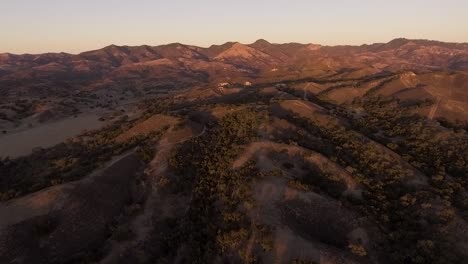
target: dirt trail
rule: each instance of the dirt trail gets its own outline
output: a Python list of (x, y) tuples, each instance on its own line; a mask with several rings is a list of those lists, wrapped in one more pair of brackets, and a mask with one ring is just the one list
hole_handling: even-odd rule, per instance
[(432, 106), (430, 111), (428, 115), (428, 118), (432, 120), (434, 117), (439, 107), (441, 101), (441, 97), (437, 97), (437, 102)]
[(303, 100), (308, 101), (307, 96), (307, 89), (310, 85), (310, 83), (306, 83), (308, 84), (303, 88), (304, 93), (303, 96)]
[(111, 251), (100, 263), (105, 264), (111, 264), (116, 262), (120, 257), (140, 243), (144, 241), (153, 228), (152, 224), (152, 220), (154, 209), (157, 207), (160, 200), (157, 191), (158, 182), (162, 175), (167, 172), (168, 165), (167, 158), (172, 148), (173, 144), (167, 144), (159, 149), (149, 165), (155, 169), (153, 170), (144, 172), (150, 175), (150, 180), (149, 184), (151, 189), (147, 199), (142, 213), (135, 217), (135, 219), (131, 222), (130, 227), (134, 235), (134, 239), (122, 242), (115, 242)]
[(308, 109), (313, 112), (317, 111), (317, 109), (322, 110), (323, 110), (323, 108), (317, 105), (313, 105), (318, 108), (316, 109), (315, 109), (309, 104), (311, 103), (307, 103), (302, 101), (297, 100), (299, 101), (295, 101), (294, 104), (302, 106)]
[[(303, 92), (303, 99), (304, 101), (308, 101), (307, 96), (307, 91), (308, 87), (312, 84), (308, 82), (306, 86), (302, 88)], [(278, 98), (282, 99), (283, 98), (290, 95), (290, 94), (286, 92), (282, 92), (280, 96)]]
[(130, 250), (146, 239), (148, 234), (153, 230), (153, 216), (156, 208), (160, 208), (163, 213), (171, 210), (165, 210), (165, 208), (172, 205), (165, 205), (159, 192), (158, 191), (161, 185), (161, 179), (163, 179), (168, 169), (168, 158), (174, 146), (194, 138), (202, 136), (206, 131), (206, 127), (203, 127), (203, 130), (195, 136), (191, 135), (179, 138), (185, 131), (178, 131), (179, 135), (175, 132), (170, 133), (170, 135), (163, 137), (157, 146), (157, 151), (153, 159), (148, 166), (148, 168), (145, 172), (149, 179), (150, 188), (150, 192), (144, 206), (143, 212), (139, 215), (131, 222), (130, 227), (134, 234), (134, 238), (131, 240), (118, 243), (114, 243), (112, 251), (99, 263), (104, 264), (110, 264), (115, 263), (117, 259), (126, 252)]

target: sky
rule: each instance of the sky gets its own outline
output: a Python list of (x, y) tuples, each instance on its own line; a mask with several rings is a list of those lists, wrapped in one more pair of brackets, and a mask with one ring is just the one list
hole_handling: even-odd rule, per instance
[(293, 0), (151, 0), (0, 0), (0, 53), (7, 52), (19, 54), (28, 53), (61, 52), (75, 53), (101, 48), (111, 44), (120, 45), (158, 45), (176, 42), (206, 47), (231, 41), (250, 43), (262, 38), (274, 43), (296, 42), (329, 45), (353, 44), (358, 45), (366, 43), (387, 42), (398, 37), (439, 40), (453, 42), (468, 42), (468, 0)]

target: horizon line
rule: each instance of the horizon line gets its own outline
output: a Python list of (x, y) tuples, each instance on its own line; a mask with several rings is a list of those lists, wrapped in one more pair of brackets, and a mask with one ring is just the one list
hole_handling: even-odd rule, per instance
[(419, 41), (423, 41), (436, 42), (450, 44), (468, 44), (468, 42), (463, 42), (443, 41), (434, 39), (414, 38), (397, 37), (390, 40), (386, 42), (379, 42), (356, 44), (348, 44), (326, 45), (318, 43), (314, 43), (310, 42), (308, 43), (294, 42), (285, 42), (281, 43), (275, 42), (271, 42), (263, 38), (260, 38), (251, 43), (244, 43), (237, 41), (227, 41), (223, 43), (217, 44), (212, 44), (208, 46), (197, 45), (178, 42), (174, 42), (166, 43), (155, 45), (144, 44), (136, 45), (119, 45), (111, 43), (100, 48), (86, 50), (76, 53), (72, 52), (56, 51), (45, 52), (35, 53), (30, 53), (26, 52), (24, 53), (4, 52), (0, 52), (0, 55), (13, 55), (18, 56), (31, 55), (56, 54), (79, 55), (83, 53), (101, 50), (110, 47), (114, 46), (119, 47), (130, 47), (128, 48), (147, 46), (152, 47), (156, 47), (172, 45), (176, 44), (181, 45), (199, 48), (208, 49), (214, 46), (221, 46), (230, 43), (238, 43), (244, 45), (251, 45), (259, 41), (265, 41), (273, 45), (293, 44), (308, 45), (317, 45), (323, 47), (342, 47), (346, 46), (350, 47), (355, 47), (368, 46), (380, 44), (387, 44), (391, 42), (396, 40)]

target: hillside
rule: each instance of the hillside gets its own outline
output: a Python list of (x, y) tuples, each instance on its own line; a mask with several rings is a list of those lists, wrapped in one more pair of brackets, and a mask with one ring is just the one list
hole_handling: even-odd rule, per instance
[(248, 45), (232, 42), (207, 48), (178, 44), (132, 47), (113, 46), (80, 54), (0, 55), (0, 228), (0, 263), (335, 263), (464, 263), (468, 255), (468, 44), (446, 43), (436, 41), (397, 39), (390, 42), (359, 46), (324, 46), (298, 43), (276, 44), (263, 40)]

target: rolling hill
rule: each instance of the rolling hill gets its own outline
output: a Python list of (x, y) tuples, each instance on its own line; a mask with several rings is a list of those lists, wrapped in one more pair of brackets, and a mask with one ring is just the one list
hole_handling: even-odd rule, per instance
[(390, 42), (358, 46), (326, 46), (294, 43), (274, 44), (262, 39), (250, 45), (234, 42), (203, 48), (178, 43), (160, 46), (112, 46), (79, 54), (0, 55), (0, 234), (0, 263), (345, 263), (462, 263), (468, 256), (468, 44), (420, 40), (396, 39)]

